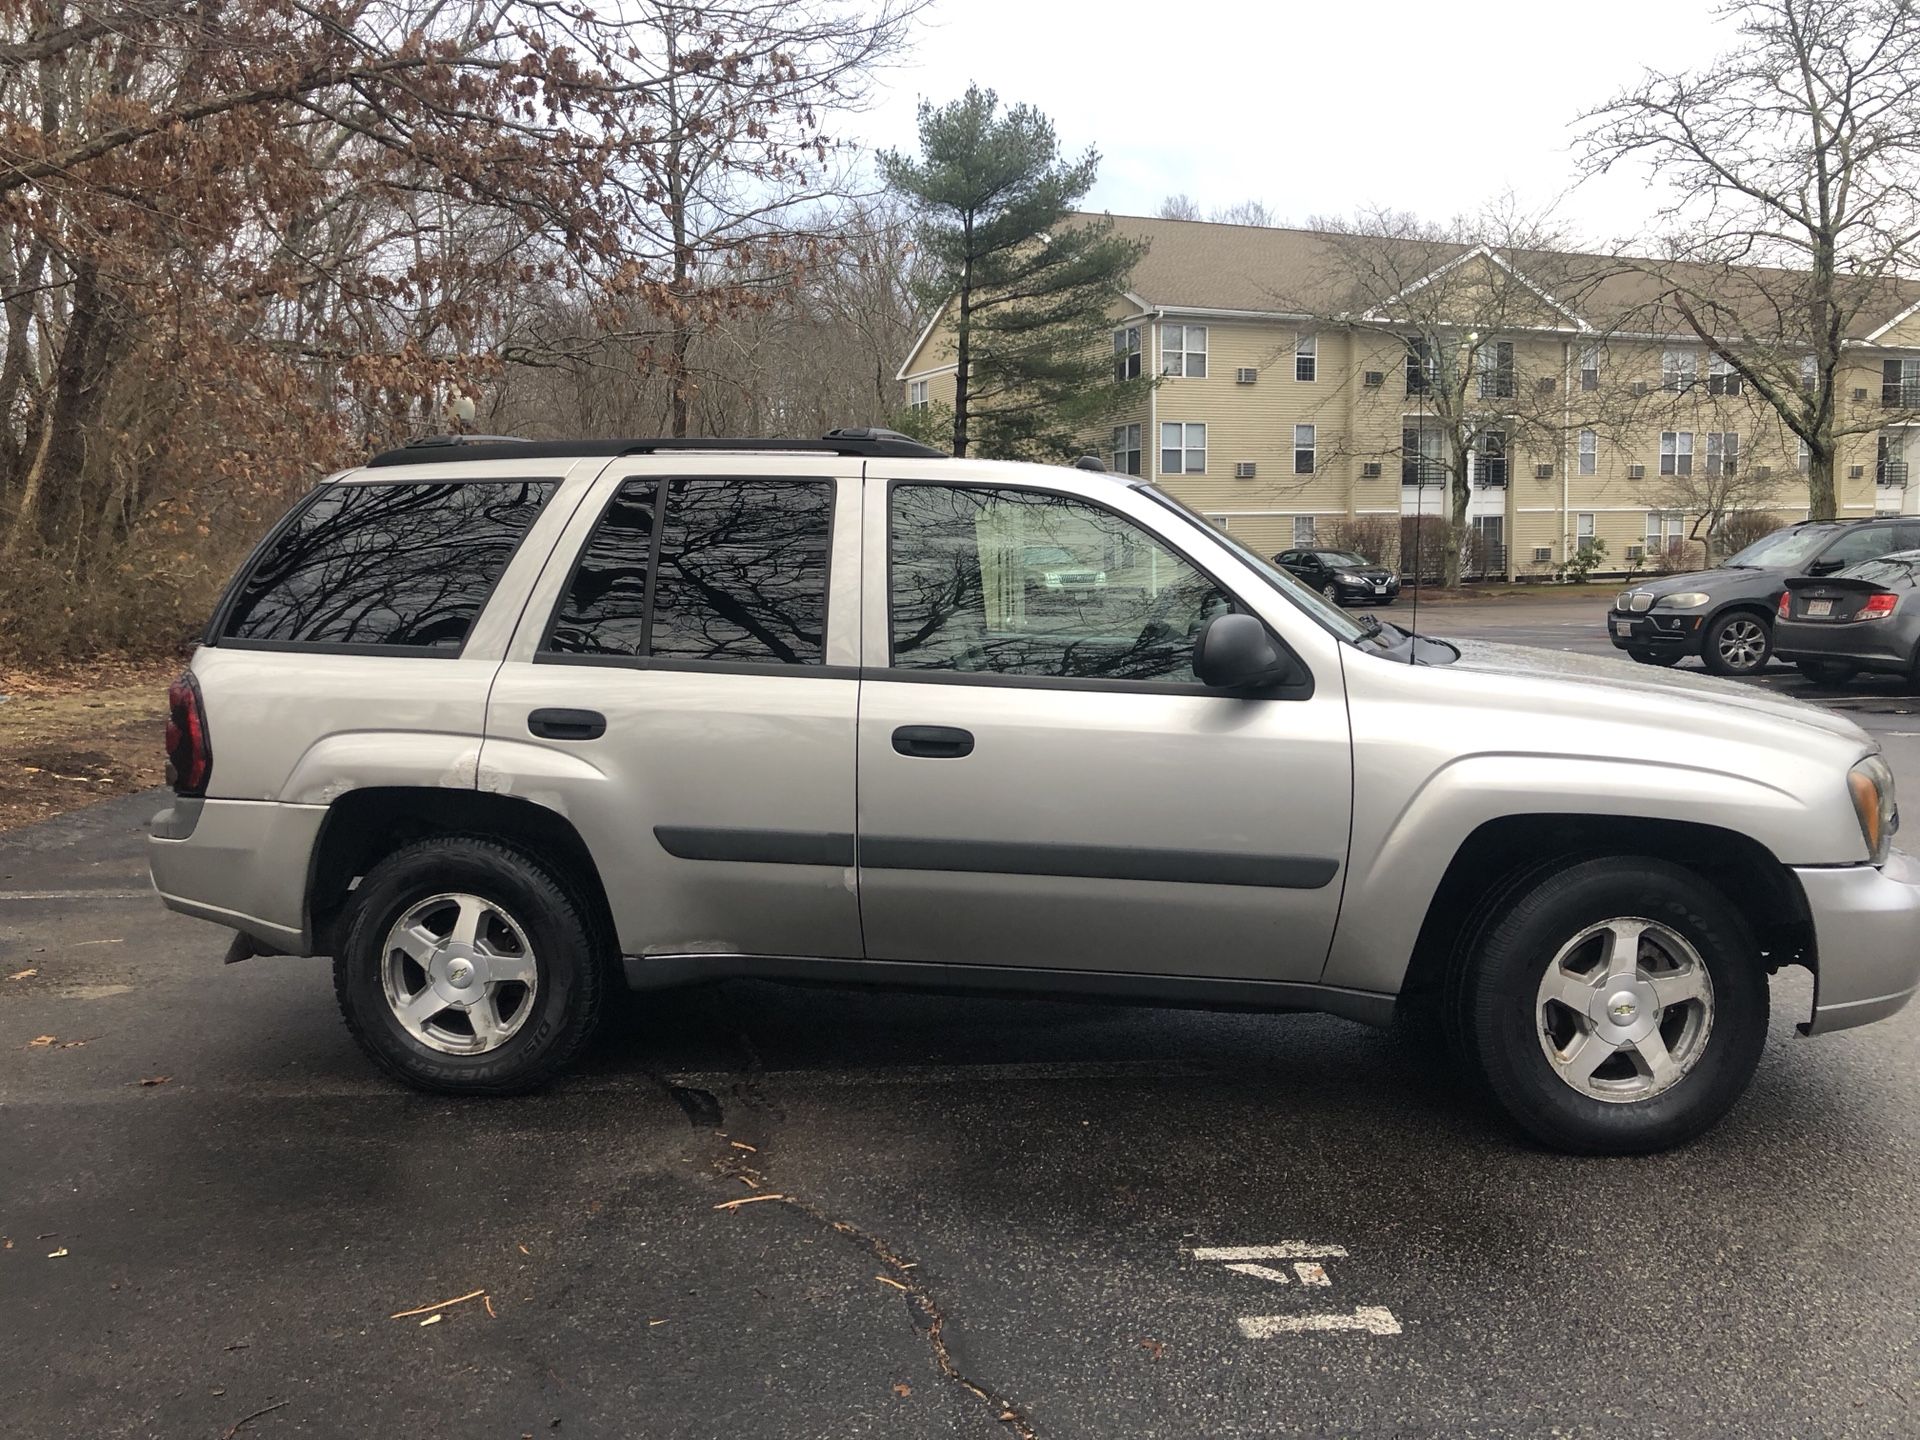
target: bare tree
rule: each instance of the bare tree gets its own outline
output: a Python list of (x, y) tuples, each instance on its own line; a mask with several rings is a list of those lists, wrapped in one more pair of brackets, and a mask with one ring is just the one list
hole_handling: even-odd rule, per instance
[[(1390, 431), (1383, 447), (1372, 449), (1361, 435), (1347, 437), (1351, 449), (1399, 459), (1404, 480), (1420, 488), (1440, 487), (1445, 495), (1445, 583), (1458, 583), (1470, 540), (1469, 515), (1475, 484), (1507, 484), (1509, 457), (1519, 450), (1559, 455), (1570, 418), (1559, 389), (1561, 361), (1547, 358), (1568, 333), (1589, 334), (1569, 303), (1589, 278), (1546, 223), (1498, 205), (1442, 226), (1386, 209), (1308, 223), (1327, 235), (1323, 266), (1298, 295), (1275, 295), (1278, 304), (1375, 337), (1390, 378), (1368, 402), (1374, 422)], [(1598, 426), (1599, 395), (1582, 394), (1574, 424)]]
[(1184, 193), (1167, 196), (1158, 210), (1158, 218), (1167, 219), (1267, 227), (1280, 223), (1264, 202), (1250, 198), (1228, 206), (1216, 207), (1210, 212), (1203, 212), (1198, 202)]
[(1198, 203), (1183, 193), (1168, 196), (1162, 203), (1157, 213), (1159, 218), (1175, 220), (1198, 221), (1204, 218)]
[(1845, 349), (1868, 317), (1889, 318), (1919, 293), (1896, 283), (1919, 260), (1920, 212), (1920, 12), (1907, 0), (1742, 0), (1728, 7), (1742, 38), (1738, 45), (1698, 73), (1651, 73), (1585, 117), (1582, 164), (1591, 174), (1625, 161), (1642, 160), (1677, 196), (1661, 215), (1666, 233), (1661, 260), (1642, 266), (1657, 284), (1648, 312), (1655, 328), (1685, 328), (1738, 375), (1807, 447), (1810, 515), (1830, 519), (1836, 514), (1835, 463), (1842, 440), (1879, 429), (1890, 407), (1908, 419), (1920, 412), (1920, 382), (1907, 389), (1901, 377), (1862, 407), (1846, 398)]
[(1762, 469), (1741, 463), (1736, 455), (1712, 453), (1697, 459), (1686, 474), (1660, 474), (1639, 482), (1640, 493), (1650, 508), (1694, 517), (1687, 538), (1711, 552), (1717, 548), (1727, 553), (1736, 548), (1724, 533), (1731, 516), (1752, 511), (1768, 502), (1777, 488)]

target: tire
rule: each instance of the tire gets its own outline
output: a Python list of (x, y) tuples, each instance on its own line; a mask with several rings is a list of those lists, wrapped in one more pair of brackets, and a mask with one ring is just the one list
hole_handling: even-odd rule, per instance
[[(1633, 1154), (1661, 1150), (1690, 1140), (1720, 1120), (1746, 1089), (1765, 1045), (1769, 1012), (1767, 982), (1756, 945), (1741, 918), (1716, 889), (1683, 867), (1653, 859), (1606, 857), (1575, 861), (1532, 876), (1504, 898), (1456, 955), (1455, 997), (1460, 1046), (1501, 1106), (1534, 1140), (1576, 1154)], [(1630, 942), (1632, 971), (1604, 984), (1616, 935)], [(1558, 997), (1565, 995), (1585, 1008), (1577, 1013)]]
[(1798, 661), (1796, 667), (1802, 676), (1811, 683), (1830, 688), (1838, 688), (1848, 683), (1857, 672), (1857, 667), (1843, 662), (1825, 661)]
[(1641, 664), (1659, 667), (1671, 667), (1678, 664), (1683, 657), (1680, 651), (1652, 651), (1641, 649), (1628, 651), (1632, 659)]
[[(442, 837), (409, 844), (380, 861), (357, 887), (355, 909), (333, 967), (336, 997), (350, 1033), (376, 1066), (414, 1088), (444, 1094), (509, 1095), (540, 1087), (564, 1068), (590, 1039), (605, 1004), (607, 967), (581, 904), (537, 861), (506, 844), (477, 837)], [(461, 923), (471, 918), (471, 945), (462, 940)], [(389, 950), (388, 943), (402, 934), (411, 938)]]
[(1337, 606), (1341, 604), (1339, 589), (1336, 584), (1329, 582), (1321, 590), (1323, 597), (1329, 602)]
[(1753, 611), (1733, 610), (1713, 621), (1707, 628), (1702, 647), (1703, 661), (1712, 673), (1723, 676), (1743, 676), (1757, 673), (1764, 668), (1773, 651), (1770, 624)]

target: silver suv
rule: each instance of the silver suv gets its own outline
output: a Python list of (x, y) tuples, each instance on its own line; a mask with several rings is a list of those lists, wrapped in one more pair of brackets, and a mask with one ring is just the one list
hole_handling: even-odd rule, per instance
[[(171, 804), (152, 823), (153, 880), (170, 907), (237, 930), (232, 954), (330, 955), (346, 1024), (376, 1063), (408, 1084), (452, 1093), (516, 1092), (548, 1079), (581, 1050), (618, 979), (639, 990), (735, 977), (968, 988), (1436, 1021), (1520, 1125), (1544, 1142), (1581, 1152), (1647, 1151), (1689, 1138), (1723, 1115), (1752, 1076), (1767, 1034), (1770, 971), (1801, 964), (1817, 979), (1807, 1034), (1861, 1024), (1898, 1011), (1920, 979), (1920, 867), (1892, 849), (1893, 779), (1864, 732), (1832, 714), (1735, 686), (1556, 654), (1444, 643), (1347, 615), (1151, 486), (1088, 470), (951, 459), (883, 431), (808, 442), (439, 442), (413, 446), (324, 481), (268, 536), (231, 586), (170, 703)], [(1099, 585), (1034, 584), (1035, 553), (1064, 552)]]

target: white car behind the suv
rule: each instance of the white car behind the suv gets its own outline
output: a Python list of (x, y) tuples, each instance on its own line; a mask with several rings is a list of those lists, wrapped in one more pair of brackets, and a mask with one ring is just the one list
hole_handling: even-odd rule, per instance
[[(1579, 1151), (1643, 1151), (1687, 1139), (1726, 1112), (1751, 1077), (1766, 1038), (1770, 971), (1801, 964), (1817, 978), (1809, 1033), (1861, 1024), (1897, 1011), (1920, 977), (1920, 871), (1891, 847), (1892, 776), (1857, 727), (1814, 708), (1607, 661), (1449, 645), (1350, 618), (1148, 485), (1085, 470), (954, 460), (885, 432), (838, 432), (819, 442), (430, 442), (327, 479), (279, 525), (237, 577), (171, 700), (170, 767), (178, 799), (153, 822), (152, 870), (168, 905), (236, 929), (235, 953), (332, 955), (340, 1009), (373, 1060), (410, 1084), (456, 1092), (510, 1092), (547, 1080), (580, 1050), (615, 980), (643, 989), (743, 975), (1326, 1011), (1368, 1022), (1434, 1015), (1520, 1125), (1545, 1142)], [(1058, 549), (1103, 578), (1060, 605), (1030, 584), (1033, 554)]]

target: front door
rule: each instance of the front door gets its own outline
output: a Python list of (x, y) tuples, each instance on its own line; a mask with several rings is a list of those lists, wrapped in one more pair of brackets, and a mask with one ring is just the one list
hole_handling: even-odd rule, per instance
[(684, 477), (604, 477), (576, 516), (534, 596), (491, 694), (480, 781), (560, 812), (576, 826), (597, 861), (625, 955), (633, 956), (763, 954), (856, 958), (862, 953), (853, 866), (855, 724), (858, 690), (858, 482), (819, 476), (744, 479), (698, 472), (703, 462), (690, 459)]
[(1111, 503), (1030, 487), (868, 481), (865, 533), (866, 653), (859, 722), (859, 880), (867, 955), (873, 959), (1304, 981), (1319, 979), (1337, 913), (1348, 840), (1351, 766), (1349, 732), (1337, 660), (1287, 697), (1235, 698), (1200, 686), (1191, 670), (1192, 639), (1209, 616), (1238, 601), (1141, 521), (1154, 505), (1117, 487)]

